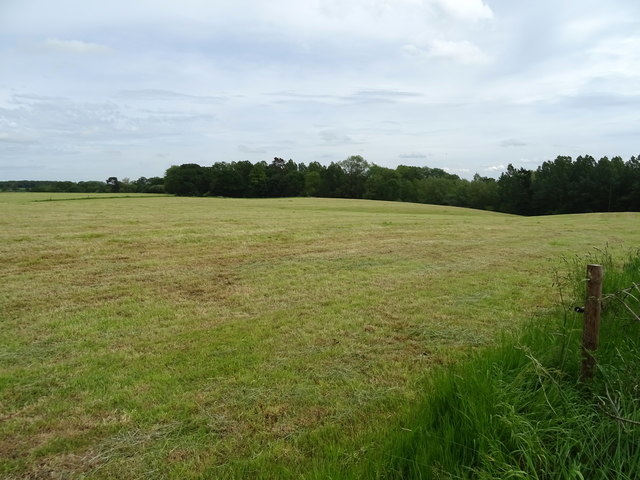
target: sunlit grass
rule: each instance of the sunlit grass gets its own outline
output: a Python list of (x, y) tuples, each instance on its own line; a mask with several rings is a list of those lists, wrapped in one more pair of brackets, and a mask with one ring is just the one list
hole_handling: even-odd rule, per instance
[(373, 422), (383, 422), (416, 397), (422, 376), (434, 365), (451, 362), (471, 348), (493, 342), (499, 332), (518, 328), (531, 314), (556, 304), (552, 273), (561, 259), (607, 243), (614, 252), (640, 243), (639, 214), (604, 214), (525, 218), (456, 208), (368, 201), (313, 199), (244, 200), (160, 197), (118, 198), (97, 195), (90, 201), (63, 201), (87, 194), (1, 194), (0, 199), (0, 249), (2, 284), (0, 295), (0, 474), (19, 478), (55, 472), (63, 476), (172, 478), (282, 476), (305, 471), (327, 441), (347, 443)]

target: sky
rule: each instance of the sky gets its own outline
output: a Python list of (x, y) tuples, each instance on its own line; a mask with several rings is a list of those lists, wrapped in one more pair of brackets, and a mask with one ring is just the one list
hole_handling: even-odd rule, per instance
[(0, 180), (97, 180), (162, 176), (171, 165), (249, 160), (254, 163), (279, 157), (309, 164), (314, 161), (327, 165), (357, 154), (374, 164), (394, 168), (400, 164), (441, 168), (465, 178), (500, 175), (509, 163), (532, 170), (559, 155), (621, 156), (625, 160), (640, 153), (640, 15), (639, 0), (173, 0), (0, 0)]

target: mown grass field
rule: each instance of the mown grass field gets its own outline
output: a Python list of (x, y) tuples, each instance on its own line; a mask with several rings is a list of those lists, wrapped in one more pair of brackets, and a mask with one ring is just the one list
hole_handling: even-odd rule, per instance
[(433, 365), (452, 362), (468, 349), (491, 343), (501, 330), (512, 329), (558, 302), (552, 275), (563, 259), (606, 245), (614, 253), (640, 244), (640, 213), (600, 214), (526, 218), (457, 208), (354, 200), (306, 199), (245, 200), (138, 196), (129, 197), (0, 193), (0, 477), (13, 478), (299, 478), (329, 443), (341, 445), (354, 459), (359, 453), (358, 439), (371, 425), (387, 421), (415, 397), (423, 377)]

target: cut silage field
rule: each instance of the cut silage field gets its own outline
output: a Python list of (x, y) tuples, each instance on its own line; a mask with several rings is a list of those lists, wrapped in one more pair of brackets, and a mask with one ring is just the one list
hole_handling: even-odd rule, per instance
[(373, 423), (386, 422), (414, 398), (421, 379), (432, 366), (453, 361), (471, 348), (491, 343), (499, 332), (512, 329), (558, 302), (552, 275), (563, 259), (606, 245), (614, 253), (640, 244), (640, 213), (619, 213), (526, 218), (465, 209), (401, 203), (323, 199), (235, 199), (31, 194), (0, 194), (0, 478), (299, 478), (328, 443), (337, 442), (357, 457), (359, 435)]

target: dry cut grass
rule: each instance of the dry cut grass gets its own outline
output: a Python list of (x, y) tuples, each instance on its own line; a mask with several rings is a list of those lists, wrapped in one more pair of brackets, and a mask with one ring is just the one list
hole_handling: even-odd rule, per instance
[(0, 249), (2, 285), (0, 307), (0, 475), (9, 478), (81, 477), (86, 478), (210, 478), (285, 477), (303, 472), (325, 442), (348, 443), (370, 424), (390, 417), (416, 394), (417, 383), (432, 364), (453, 361), (460, 352), (491, 342), (500, 331), (513, 328), (556, 301), (551, 274), (561, 257), (608, 244), (614, 252), (640, 243), (639, 214), (604, 214), (526, 218), (447, 207), (351, 200), (307, 199), (250, 200), (33, 194), (1, 194), (0, 199)]

